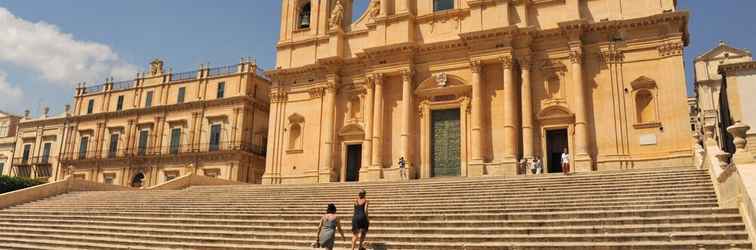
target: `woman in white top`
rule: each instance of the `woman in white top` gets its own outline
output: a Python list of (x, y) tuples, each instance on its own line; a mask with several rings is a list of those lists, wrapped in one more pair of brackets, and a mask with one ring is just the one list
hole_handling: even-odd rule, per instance
[(561, 157), (561, 160), (562, 170), (565, 175), (568, 175), (570, 170), (570, 156), (569, 156), (567, 148), (565, 148)]

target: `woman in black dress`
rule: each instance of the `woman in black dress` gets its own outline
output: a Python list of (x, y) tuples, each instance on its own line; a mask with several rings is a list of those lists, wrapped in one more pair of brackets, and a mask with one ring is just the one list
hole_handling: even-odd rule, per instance
[[(355, 202), (354, 207), (354, 215), (352, 221), (352, 230), (353, 234), (352, 243), (352, 250), (354, 250), (356, 245), (359, 250), (364, 249), (363, 246), (368, 230), (369, 226), (368, 211), (368, 201), (366, 198), (366, 190), (361, 190)], [(359, 245), (356, 244), (359, 239)]]

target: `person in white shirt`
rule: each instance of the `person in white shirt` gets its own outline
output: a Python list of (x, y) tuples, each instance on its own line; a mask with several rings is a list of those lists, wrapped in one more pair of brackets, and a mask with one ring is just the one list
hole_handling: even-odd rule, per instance
[(561, 157), (561, 160), (562, 170), (565, 175), (569, 175), (570, 169), (570, 157), (567, 148), (565, 148)]
[(532, 166), (532, 170), (534, 174), (542, 174), (543, 168), (543, 164), (540, 159), (541, 158), (536, 157), (533, 161)]

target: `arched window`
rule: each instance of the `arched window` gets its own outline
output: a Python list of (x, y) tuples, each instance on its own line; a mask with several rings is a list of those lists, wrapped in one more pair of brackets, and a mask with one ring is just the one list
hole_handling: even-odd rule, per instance
[(635, 98), (637, 114), (637, 119), (638, 123), (646, 123), (655, 122), (656, 120), (655, 108), (653, 104), (653, 97), (650, 91), (646, 90), (642, 90), (637, 92)]
[(298, 20), (298, 28), (301, 29), (306, 29), (310, 27), (311, 20), (311, 3), (308, 1), (302, 5), (299, 9)]

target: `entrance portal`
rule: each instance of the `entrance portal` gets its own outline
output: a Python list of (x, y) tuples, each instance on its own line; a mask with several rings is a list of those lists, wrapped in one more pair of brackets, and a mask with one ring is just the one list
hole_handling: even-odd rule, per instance
[(450, 109), (448, 110), (434, 110), (431, 114), (431, 151), (431, 170), (431, 176), (435, 177), (450, 176), (461, 176), (461, 165), (460, 154), (461, 148), (460, 113), (460, 109)]
[(347, 162), (346, 171), (346, 182), (354, 182), (359, 181), (359, 172), (361, 167), (362, 151), (362, 145), (358, 144), (353, 145), (347, 145), (347, 149), (346, 164)]
[(561, 155), (566, 147), (568, 149), (568, 133), (567, 129), (558, 129), (556, 130), (548, 130), (546, 134), (547, 140), (546, 139), (547, 147), (547, 166), (548, 173), (562, 173), (561, 164)]

